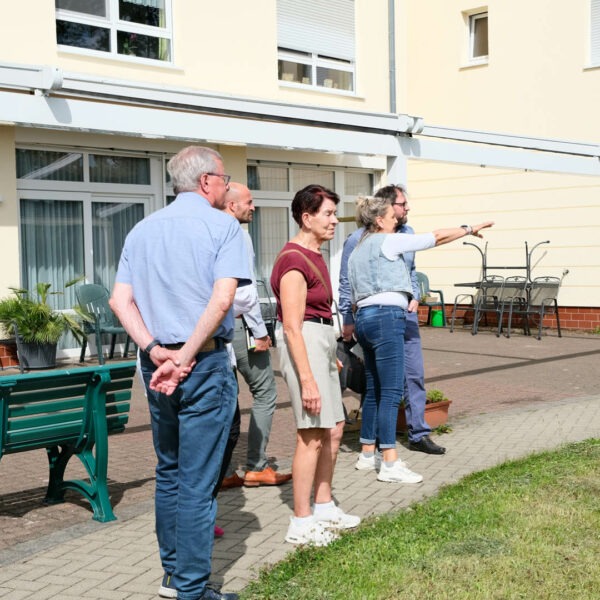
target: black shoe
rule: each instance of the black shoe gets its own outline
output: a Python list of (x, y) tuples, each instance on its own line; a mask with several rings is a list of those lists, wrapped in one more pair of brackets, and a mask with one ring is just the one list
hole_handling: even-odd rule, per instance
[(445, 448), (438, 445), (433, 442), (428, 435), (424, 435), (419, 441), (409, 443), (409, 449), (414, 451), (418, 451), (430, 454), (436, 454), (438, 455), (445, 454), (446, 450)]
[(202, 596), (201, 595), (201, 600), (238, 600), (239, 596), (235, 593), (221, 593), (210, 587), (206, 587)]

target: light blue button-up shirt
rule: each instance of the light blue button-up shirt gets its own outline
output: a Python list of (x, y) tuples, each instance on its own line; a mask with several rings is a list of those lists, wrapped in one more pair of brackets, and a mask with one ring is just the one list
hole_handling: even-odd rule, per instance
[[(135, 226), (126, 238), (116, 277), (117, 282), (131, 285), (135, 302), (150, 334), (164, 344), (184, 342), (189, 338), (210, 299), (215, 281), (222, 278), (237, 278), (240, 286), (248, 284), (253, 279), (249, 267), (247, 247), (238, 221), (231, 216), (212, 207), (207, 199), (193, 192), (185, 192), (179, 194), (172, 204), (150, 215)], [(213, 336), (229, 340), (233, 338), (234, 318), (231, 309)]]

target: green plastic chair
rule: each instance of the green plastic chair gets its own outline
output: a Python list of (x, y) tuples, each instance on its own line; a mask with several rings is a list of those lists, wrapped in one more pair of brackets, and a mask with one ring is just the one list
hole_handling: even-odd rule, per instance
[[(416, 272), (417, 281), (420, 293), (420, 297), (418, 298), (420, 305), (428, 307), (427, 325), (431, 325), (432, 311), (435, 310), (440, 310), (442, 315), (442, 326), (445, 327), (446, 325), (445, 304), (442, 290), (435, 290), (430, 288), (429, 281), (427, 275), (421, 272)], [(424, 296), (430, 296), (431, 293), (439, 295), (439, 300), (427, 301), (422, 300)]]
[[(95, 335), (96, 345), (98, 349), (98, 360), (100, 365), (104, 365), (104, 357), (102, 349), (102, 334), (111, 334), (111, 341), (109, 359), (113, 359), (117, 335), (126, 335), (126, 339), (123, 358), (127, 357), (129, 349), (130, 338), (112, 311), (109, 304), (109, 293), (103, 286), (95, 284), (84, 284), (75, 289), (76, 296), (80, 307), (92, 317), (92, 322), (84, 322), (84, 330), (86, 336)], [(80, 362), (84, 361), (87, 344), (87, 337), (83, 339), (80, 357)]]

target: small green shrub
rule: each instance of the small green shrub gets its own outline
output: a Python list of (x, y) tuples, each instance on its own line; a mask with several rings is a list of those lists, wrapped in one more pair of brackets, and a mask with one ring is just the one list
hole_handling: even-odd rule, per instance
[(426, 391), (426, 403), (434, 403), (441, 402), (449, 400), (442, 391), (438, 389), (431, 389)]

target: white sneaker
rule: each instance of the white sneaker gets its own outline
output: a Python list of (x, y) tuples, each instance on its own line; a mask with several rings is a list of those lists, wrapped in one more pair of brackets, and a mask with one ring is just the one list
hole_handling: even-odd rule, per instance
[(297, 526), (294, 520), (291, 516), (287, 533), (285, 537), (285, 541), (294, 544), (306, 544), (318, 546), (325, 546), (336, 539), (338, 535), (326, 529), (322, 523), (312, 519), (303, 527)]
[(391, 467), (387, 467), (384, 462), (382, 464), (377, 479), (384, 482), (416, 483), (419, 483), (423, 481), (423, 476), (408, 469), (407, 464), (400, 460), (397, 460)]
[(358, 457), (357, 461), (355, 464), (355, 469), (360, 470), (379, 470), (382, 460), (381, 454), (379, 452), (375, 452), (374, 455), (368, 458), (361, 452)]
[(314, 515), (315, 520), (327, 528), (338, 529), (350, 529), (358, 526), (362, 519), (358, 516), (346, 514), (340, 507), (336, 506), (333, 508)]

